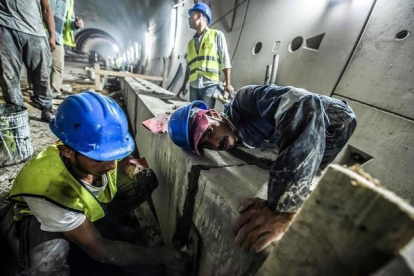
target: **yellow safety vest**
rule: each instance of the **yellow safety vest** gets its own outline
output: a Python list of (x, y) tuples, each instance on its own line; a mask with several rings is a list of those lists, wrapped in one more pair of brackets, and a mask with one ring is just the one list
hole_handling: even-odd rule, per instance
[(205, 33), (202, 39), (198, 54), (196, 51), (194, 38), (190, 40), (188, 44), (187, 55), (187, 64), (190, 70), (189, 77), (190, 82), (197, 80), (198, 76), (202, 75), (207, 78), (214, 81), (219, 81), (220, 73), (220, 62), (216, 44), (217, 34), (217, 30), (213, 29), (208, 29)]
[[(33, 197), (42, 198), (58, 206), (75, 212), (79, 212), (84, 214), (93, 222), (105, 216), (101, 203), (108, 203), (112, 201), (117, 191), (116, 181), (117, 175), (117, 169), (107, 173), (108, 184), (103, 193), (97, 198), (86, 188), (84, 183), (77, 179), (69, 172), (61, 159), (58, 144), (50, 145), (45, 151), (41, 152), (26, 164), (17, 176), (13, 184), (10, 194), (9, 199), (17, 202), (20, 207), (23, 206), (20, 211), (20, 215), (32, 213), (25, 203), (22, 197)], [(19, 216), (14, 218), (18, 220)]]
[(74, 39), (74, 34), (71, 23), (72, 16), (74, 13), (74, 0), (67, 0), (67, 4), (68, 8), (66, 19), (67, 18), (63, 31), (63, 37), (64, 45), (66, 45), (72, 47), (76, 47), (75, 38)]

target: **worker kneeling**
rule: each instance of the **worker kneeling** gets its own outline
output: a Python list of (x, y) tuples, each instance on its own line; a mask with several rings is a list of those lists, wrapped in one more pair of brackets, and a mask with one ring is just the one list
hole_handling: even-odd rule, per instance
[(230, 102), (226, 104), (224, 112), (220, 114), (212, 109), (208, 110), (203, 101), (195, 101), (176, 110), (171, 116), (168, 127), (169, 134), (174, 144), (203, 156), (203, 149), (218, 150), (228, 150), (241, 143), (248, 147), (270, 147), (278, 149), (278, 154), (270, 171), (268, 186), (268, 200), (256, 198), (245, 199), (239, 209), (240, 215), (233, 226), (236, 244), (247, 250), (258, 252), (262, 250), (272, 242), (279, 240), (288, 227), (294, 216), (310, 193), (311, 182), (319, 168), (323, 169), (333, 161), (352, 135), (357, 125), (355, 114), (346, 102), (325, 96), (312, 93), (305, 90), (289, 86), (265, 85), (267, 86), (252, 85), (241, 88)]
[[(131, 228), (121, 227), (118, 223), (137, 206), (148, 198), (157, 186), (157, 178), (150, 169), (137, 183), (137, 178), (133, 181), (123, 173), (120, 160), (130, 155), (134, 148), (134, 141), (128, 131), (128, 125), (125, 115), (119, 106), (111, 98), (90, 91), (67, 97), (58, 108), (56, 117), (50, 122), (51, 131), (61, 140), (41, 152), (25, 165), (16, 178), (10, 193), (10, 199), (16, 202), (14, 219), (19, 221), (20, 239), (20, 256), (18, 266), (18, 275), (69, 275), (72, 269), (68, 260), (74, 251), (78, 256), (84, 254), (82, 263), (87, 255), (92, 259), (102, 263), (122, 266), (159, 265), (165, 264), (168, 269), (174, 269), (181, 252), (168, 246), (154, 248), (142, 247), (139, 238)], [(134, 271), (142, 276), (138, 269)]]

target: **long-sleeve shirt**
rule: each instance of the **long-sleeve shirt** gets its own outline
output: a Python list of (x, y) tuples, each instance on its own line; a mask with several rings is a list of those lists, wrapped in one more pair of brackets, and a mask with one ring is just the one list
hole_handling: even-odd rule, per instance
[(312, 93), (302, 89), (286, 86), (266, 85), (268, 86), (247, 86), (238, 91), (234, 99), (225, 106), (224, 116), (228, 118), (236, 128), (239, 135), (244, 143), (252, 147), (264, 147), (275, 146), (278, 150), (278, 155), (270, 171), (268, 187), (268, 200), (270, 209), (279, 212), (296, 212), (300, 207), (309, 194), (312, 180), (319, 167), (323, 168), (333, 160), (349, 139), (356, 127), (356, 116), (346, 102), (325, 96)]
[[(227, 43), (225, 37), (224, 33), (218, 30), (217, 31), (217, 38), (216, 40), (217, 52), (219, 56), (220, 64), (220, 70), (228, 69), (231, 68), (231, 60), (228, 51)], [(207, 78), (200, 74), (197, 80), (190, 83), (190, 86), (198, 89), (208, 87), (218, 83)], [(195, 49), (198, 54), (199, 48), (205, 33), (209, 29), (207, 26), (203, 33), (199, 37), (196, 32), (193, 38), (195, 42)]]

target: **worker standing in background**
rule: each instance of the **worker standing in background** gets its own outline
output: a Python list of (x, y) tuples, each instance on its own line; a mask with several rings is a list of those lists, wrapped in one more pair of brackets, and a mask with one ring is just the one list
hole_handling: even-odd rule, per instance
[[(49, 86), (50, 82), (51, 50), (55, 50), (55, 28), (52, 9), (48, 0), (0, 0), (0, 83), (2, 90), (3, 96), (7, 104), (23, 106), (23, 96), (21, 91), (20, 82), (22, 67), (26, 66), (28, 75), (32, 81), (34, 94), (32, 98), (33, 103), (41, 109), (41, 119), (48, 122), (53, 118), (52, 107), (52, 93)], [(44, 21), (49, 34), (49, 40), (47, 38), (43, 23)]]
[[(40, 153), (27, 163), (17, 176), (12, 187), (9, 199), (15, 202), (14, 211), (20, 235), (20, 255), (17, 275), (80, 275), (72, 270), (81, 269), (84, 276), (88, 274), (86, 269), (93, 269), (94, 265), (100, 267), (104, 264), (119, 266), (137, 266), (136, 274), (143, 275), (138, 268), (143, 265), (150, 265), (158, 267), (164, 264), (170, 272), (179, 272), (183, 265), (180, 251), (171, 246), (147, 247), (140, 245), (138, 233), (127, 227), (122, 227), (122, 223), (132, 210), (149, 197), (158, 184), (155, 174), (148, 168), (143, 174), (133, 180), (125, 174), (120, 164), (118, 170), (118, 161), (129, 156), (134, 149), (134, 141), (129, 133), (127, 120), (121, 108), (110, 98), (91, 91), (87, 91), (66, 98), (58, 108), (56, 116), (50, 123), (51, 130), (60, 140)], [(72, 266), (74, 260), (83, 264)]]
[(55, 24), (55, 33), (56, 47), (52, 54), (51, 84), (53, 92), (53, 97), (57, 99), (63, 99), (61, 88), (63, 80), (64, 66), (64, 60), (65, 52), (64, 45), (71, 47), (75, 47), (74, 31), (84, 27), (83, 20), (75, 16), (74, 7), (74, 0), (49, 0), (53, 11)]
[[(230, 103), (226, 104), (224, 113), (220, 114), (213, 109), (209, 110), (203, 102), (197, 101), (179, 108), (170, 117), (168, 131), (173, 142), (184, 149), (191, 150), (199, 155), (203, 155), (203, 148), (214, 150), (229, 150), (239, 143), (249, 147), (275, 147), (279, 152), (270, 171), (268, 186), (268, 199), (253, 198), (245, 199), (239, 209), (240, 215), (233, 227), (236, 244), (247, 250), (258, 252), (262, 250), (272, 242), (279, 240), (288, 227), (294, 216), (310, 193), (312, 181), (318, 169), (322, 169), (332, 162), (353, 134), (357, 124), (355, 114), (346, 102), (329, 97), (312, 93), (305, 90), (289, 86), (265, 85), (267, 86), (253, 85), (241, 88)], [(182, 119), (188, 120), (183, 124)]]
[(217, 90), (220, 76), (221, 69), (225, 76), (225, 91), (232, 94), (233, 88), (231, 85), (231, 62), (228, 51), (226, 40), (224, 35), (221, 31), (209, 28), (208, 25), (211, 23), (212, 17), (211, 9), (204, 3), (197, 3), (193, 8), (188, 11), (189, 15), (189, 27), (197, 31), (194, 37), (189, 41), (187, 49), (187, 68), (183, 84), (178, 94), (185, 92), (186, 85), (189, 80), (190, 84), (190, 101), (203, 100), (206, 104), (208, 108), (214, 108), (215, 102), (214, 94)]

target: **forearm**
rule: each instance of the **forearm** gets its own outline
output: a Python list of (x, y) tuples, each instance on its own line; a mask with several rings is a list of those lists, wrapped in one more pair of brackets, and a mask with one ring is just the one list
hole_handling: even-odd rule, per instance
[(227, 68), (223, 69), (223, 70), (225, 77), (226, 85), (231, 85), (231, 68)]
[(317, 97), (307, 97), (294, 105), (284, 114), (283, 119), (276, 129), (276, 135), (282, 138), (278, 142), (278, 146), (280, 151), (271, 170), (269, 180), (268, 194), (269, 208), (274, 211), (281, 212), (296, 212), (307, 198), (310, 192), (312, 180), (318, 169), (325, 149), (325, 123), (323, 117), (323, 113), (320, 101)]
[(116, 241), (104, 240), (105, 245), (103, 251), (97, 254), (90, 254), (90, 257), (100, 262), (115, 265), (121, 266), (134, 265), (155, 265), (162, 264), (162, 250), (159, 248), (150, 248), (137, 246), (124, 242), (120, 241)]
[(55, 24), (54, 20), (53, 11), (48, 0), (42, 0), (42, 11), (43, 19), (45, 23), (47, 29), (49, 33), (49, 38), (54, 39), (55, 37)]

